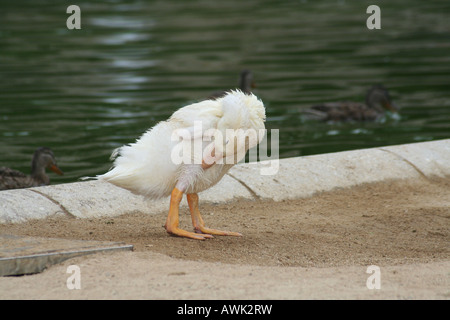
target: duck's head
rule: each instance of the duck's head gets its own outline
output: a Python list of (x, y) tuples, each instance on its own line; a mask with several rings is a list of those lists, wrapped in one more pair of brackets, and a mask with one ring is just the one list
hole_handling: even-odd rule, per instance
[(370, 107), (381, 113), (385, 112), (386, 110), (394, 113), (398, 113), (399, 109), (392, 101), (388, 92), (382, 85), (373, 85), (369, 90), (366, 96), (366, 104)]
[(239, 88), (245, 93), (251, 93), (251, 89), (255, 88), (255, 84), (253, 79), (253, 75), (251, 71), (246, 69), (241, 71), (239, 82)]
[(40, 174), (45, 171), (45, 168), (49, 169), (59, 175), (63, 175), (62, 171), (57, 165), (55, 157), (51, 149), (46, 147), (40, 147), (35, 151), (32, 162), (32, 175)]
[(265, 108), (263, 102), (254, 95), (245, 93), (239, 90), (228, 92), (221, 100), (223, 115), (218, 124), (217, 129), (221, 132), (223, 137), (224, 155), (239, 154), (238, 160), (239, 162), (243, 152), (244, 157), (247, 150), (257, 145), (263, 139), (264, 135)]

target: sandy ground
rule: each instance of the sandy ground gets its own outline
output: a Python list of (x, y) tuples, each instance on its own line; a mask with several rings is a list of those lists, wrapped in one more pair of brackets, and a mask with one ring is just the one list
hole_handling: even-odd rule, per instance
[[(201, 205), (204, 219), (209, 227), (241, 232), (244, 237), (221, 237), (200, 241), (169, 236), (162, 227), (166, 215), (150, 215), (135, 213), (113, 218), (91, 219), (77, 219), (68, 217), (50, 218), (19, 224), (0, 225), (0, 233), (70, 239), (120, 241), (134, 245), (134, 252), (105, 253), (71, 259), (35, 275), (0, 278), (0, 299), (450, 299), (450, 179), (408, 180), (370, 184), (318, 194), (313, 197), (279, 202), (248, 200), (216, 205)], [(68, 276), (67, 267), (73, 264), (79, 265), (81, 274), (81, 290), (68, 290), (66, 283)], [(366, 268), (373, 264), (380, 268), (381, 288), (370, 290), (365, 286), (369, 275)], [(181, 227), (191, 230), (189, 213), (184, 209), (181, 213)]]

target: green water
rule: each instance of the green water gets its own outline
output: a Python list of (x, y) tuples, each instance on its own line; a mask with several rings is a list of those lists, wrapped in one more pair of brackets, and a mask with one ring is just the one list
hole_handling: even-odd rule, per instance
[[(133, 141), (148, 128), (170, 116), (178, 107), (203, 99), (214, 91), (235, 88), (240, 70), (246, 68), (253, 70), (256, 87), (254, 91), (266, 104), (267, 129), (280, 129), (280, 158), (439, 139), (450, 138), (450, 1), (404, 1), (255, 1), (72, 1), (0, 1), (0, 166), (9, 166), (29, 173), (32, 153), (38, 146), (48, 146), (54, 150), (60, 167), (67, 173), (62, 178), (51, 174), (53, 183), (72, 182), (83, 176), (104, 173), (110, 166), (109, 155), (114, 148)], [(328, 124), (304, 121), (300, 113), (301, 109), (320, 102), (346, 100), (364, 101), (365, 91), (374, 83), (383, 83), (402, 112), (399, 119), (389, 117), (377, 123)], [(381, 7), (381, 30), (368, 30), (366, 26), (366, 9), (371, 3)], [(81, 9), (81, 30), (68, 30), (66, 26), (68, 4), (77, 4)]]

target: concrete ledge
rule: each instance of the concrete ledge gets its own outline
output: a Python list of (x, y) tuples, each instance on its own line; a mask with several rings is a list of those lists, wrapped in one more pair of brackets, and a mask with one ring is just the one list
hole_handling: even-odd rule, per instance
[(159, 211), (163, 205), (163, 201), (154, 201), (150, 203), (146, 202), (142, 196), (135, 195), (124, 189), (115, 186), (109, 183), (101, 181), (88, 181), (35, 188), (29, 189), (43, 195), (59, 204), (60, 208), (66, 213), (74, 216), (78, 218), (91, 218), (116, 215), (114, 212), (121, 214), (139, 211), (144, 212), (150, 212)]
[(272, 199), (276, 201), (310, 196), (317, 192), (326, 191), (336, 188), (345, 188), (364, 183), (376, 182), (391, 179), (414, 178), (420, 176), (414, 168), (394, 155), (378, 149), (367, 149), (319, 155), (284, 159), (280, 161), (278, 174), (271, 176), (265, 176), (258, 174), (265, 165), (260, 163), (252, 164), (245, 164), (231, 168), (230, 175), (244, 182), (259, 197), (263, 199)]
[(13, 222), (22, 222), (31, 218), (35, 219), (44, 218), (51, 215), (62, 215), (64, 213), (60, 206), (42, 195), (26, 189), (21, 189), (19, 190), (12, 190), (0, 191), (0, 223)]
[[(251, 199), (272, 199), (276, 201), (310, 196), (317, 192), (327, 191), (337, 188), (345, 188), (367, 183), (410, 178), (426, 178), (450, 176), (450, 139), (435, 141), (317, 155), (279, 160), (279, 171), (274, 175), (265, 176), (260, 174), (262, 168), (267, 167), (264, 163), (241, 164), (232, 168), (229, 173), (214, 187), (200, 194), (201, 202), (220, 203), (232, 201), (240, 198)], [(0, 192), (0, 223), (24, 221), (28, 219), (38, 219), (53, 215), (70, 215), (80, 218), (87, 218), (107, 216), (116, 216), (133, 212), (158, 213), (168, 211), (169, 198), (153, 201), (147, 201), (142, 197), (105, 182), (97, 181), (89, 181), (35, 188), (3, 191)], [(181, 205), (187, 206), (184, 200)]]
[(434, 177), (432, 176), (444, 177), (450, 175), (450, 139), (442, 140), (395, 146), (384, 147), (380, 149), (396, 155), (412, 166), (422, 174), (427, 177)]

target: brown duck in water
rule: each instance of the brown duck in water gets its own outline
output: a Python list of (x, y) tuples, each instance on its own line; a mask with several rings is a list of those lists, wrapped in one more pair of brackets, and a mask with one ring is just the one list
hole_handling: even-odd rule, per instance
[[(239, 84), (238, 88), (243, 92), (247, 94), (250, 94), (252, 89), (256, 86), (255, 85), (253, 79), (253, 75), (251, 71), (246, 69), (241, 71), (239, 80)], [(227, 91), (220, 91), (212, 94), (207, 98), (210, 99), (216, 99), (220, 98), (224, 96), (229, 92)]]
[(19, 171), (5, 167), (0, 167), (0, 190), (16, 189), (49, 185), (50, 180), (44, 169), (48, 168), (59, 175), (63, 175), (63, 172), (58, 167), (53, 153), (50, 148), (40, 147), (35, 151), (32, 162), (31, 176), (29, 176)]
[(332, 102), (314, 106), (304, 111), (306, 118), (314, 120), (325, 121), (374, 121), (382, 117), (387, 110), (397, 114), (399, 108), (392, 102), (388, 92), (382, 85), (373, 85), (368, 91), (366, 97), (366, 103), (350, 102)]

